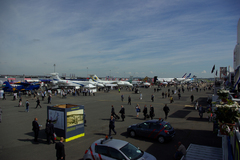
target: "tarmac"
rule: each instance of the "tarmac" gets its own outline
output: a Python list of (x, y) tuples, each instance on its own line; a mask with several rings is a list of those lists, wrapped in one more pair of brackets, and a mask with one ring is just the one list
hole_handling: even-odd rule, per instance
[[(133, 92), (122, 89), (120, 94), (117, 90), (112, 90), (107, 93), (102, 91), (97, 92), (95, 96), (76, 96), (68, 95), (66, 99), (62, 99), (60, 95), (52, 96), (52, 105), (59, 104), (71, 104), (84, 105), (86, 114), (87, 125), (85, 128), (85, 136), (68, 142), (64, 142), (65, 146), (66, 159), (70, 160), (81, 160), (85, 152), (94, 141), (105, 136), (109, 131), (109, 121), (111, 110), (111, 105), (113, 105), (117, 114), (122, 104), (125, 108), (126, 118), (124, 122), (120, 120), (116, 120), (115, 125), (115, 129), (118, 135), (113, 135), (113, 138), (124, 140), (129, 142), (137, 146), (142, 150), (154, 155), (159, 160), (171, 160), (176, 150), (174, 146), (180, 141), (184, 144), (186, 148), (192, 143), (195, 144), (221, 148), (222, 142), (220, 137), (213, 133), (213, 123), (208, 121), (209, 113), (204, 113), (203, 118), (199, 118), (198, 111), (194, 109), (193, 104), (190, 99), (192, 93), (194, 96), (194, 100), (198, 100), (201, 105), (205, 108), (207, 107), (207, 97), (212, 94), (212, 90), (200, 91), (187, 91), (186, 86), (184, 94), (182, 91), (180, 100), (177, 95), (173, 95), (174, 101), (171, 105), (168, 98), (162, 98), (162, 91), (166, 92), (169, 88), (167, 87), (158, 92), (154, 92), (153, 87), (149, 88), (141, 88), (143, 100), (138, 99), (140, 95)], [(42, 108), (35, 109), (37, 100), (23, 95), (23, 107), (18, 107), (18, 100), (13, 101), (13, 96), (6, 94), (6, 100), (0, 100), (0, 106), (3, 110), (2, 117), (2, 123), (0, 123), (0, 160), (11, 160), (15, 159), (22, 160), (49, 160), (56, 159), (56, 152), (54, 144), (47, 145), (46, 136), (44, 130), (47, 117), (47, 98), (41, 102)], [(142, 112), (137, 119), (135, 108), (136, 104), (140, 104), (141, 111), (146, 103), (149, 113), (149, 107), (151, 103), (155, 111), (155, 119), (164, 118), (163, 108), (166, 103), (170, 109), (168, 121), (174, 127), (176, 134), (172, 140), (162, 144), (153, 139), (149, 139), (140, 137), (132, 138), (127, 134), (127, 126), (134, 124), (144, 122)], [(32, 121), (37, 116), (39, 124), (43, 125), (39, 133), (39, 143), (33, 142), (34, 136), (32, 129)], [(30, 103), (29, 112), (25, 112), (25, 103), (28, 98)], [(127, 98), (130, 94), (132, 98), (132, 105), (127, 105)], [(151, 94), (155, 94), (155, 98), (154, 102), (151, 101)], [(123, 93), (125, 98), (123, 102), (120, 100)], [(169, 87), (170, 91), (176, 87)]]

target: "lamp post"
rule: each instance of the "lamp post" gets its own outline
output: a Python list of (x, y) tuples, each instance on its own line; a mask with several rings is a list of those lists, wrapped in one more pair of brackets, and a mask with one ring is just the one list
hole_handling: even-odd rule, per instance
[(55, 72), (55, 68), (56, 64), (52, 65), (54, 66), (54, 74)]

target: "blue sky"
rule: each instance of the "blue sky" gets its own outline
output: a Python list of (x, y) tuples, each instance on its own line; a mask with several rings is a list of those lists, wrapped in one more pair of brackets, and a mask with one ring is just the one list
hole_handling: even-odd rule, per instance
[(87, 74), (96, 74), (100, 77), (108, 76), (121, 77), (138, 76), (143, 77), (147, 76), (170, 77), (181, 77), (185, 73), (191, 73), (201, 78), (215, 77), (210, 73), (214, 63), (217, 70), (221, 67), (233, 66), (233, 52), (237, 39), (237, 24), (240, 17), (240, 0), (201, 0), (197, 1), (187, 0), (98, 0), (91, 1), (77, 0), (43, 0), (39, 1), (31, 0), (0, 0), (0, 74), (35, 75), (42, 75), (54, 72), (53, 64), (57, 64), (55, 69), (60, 75), (64, 73), (68, 75), (73, 74), (77, 76), (87, 76)]

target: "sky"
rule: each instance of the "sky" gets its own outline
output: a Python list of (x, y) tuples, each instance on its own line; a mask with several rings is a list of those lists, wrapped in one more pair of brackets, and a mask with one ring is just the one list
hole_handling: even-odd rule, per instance
[(55, 71), (60, 75), (65, 74), (85, 77), (90, 74), (95, 74), (100, 77), (110, 76), (117, 77), (143, 77), (147, 76), (152, 77), (167, 78), (182, 77), (184, 73), (195, 75), (199, 78), (213, 78), (215, 74), (210, 74), (214, 63), (217, 71), (221, 67), (233, 66), (233, 51), (237, 41), (237, 24), (240, 17), (240, 0), (201, 0), (197, 1), (189, 0), (97, 0), (43, 0), (39, 1), (33, 0), (0, 0), (0, 75), (46, 75)]

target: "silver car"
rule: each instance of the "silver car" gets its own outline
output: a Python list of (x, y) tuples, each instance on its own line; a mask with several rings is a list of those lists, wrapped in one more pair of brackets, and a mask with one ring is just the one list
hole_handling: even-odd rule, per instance
[(156, 160), (156, 158), (152, 155), (139, 149), (140, 148), (136, 147), (130, 143), (127, 142), (122, 140), (114, 139), (106, 137), (105, 139), (100, 139), (96, 141), (90, 146), (88, 150), (85, 151), (85, 154), (83, 158), (85, 160), (131, 160)]

